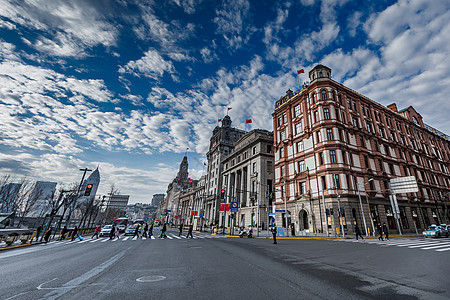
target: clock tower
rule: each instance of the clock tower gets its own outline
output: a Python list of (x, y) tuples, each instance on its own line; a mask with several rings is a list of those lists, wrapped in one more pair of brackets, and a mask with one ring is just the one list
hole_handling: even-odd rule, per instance
[(188, 178), (188, 165), (187, 156), (184, 156), (184, 157), (181, 163), (180, 164), (179, 170), (177, 174), (177, 179), (179, 179), (180, 183), (184, 184), (183, 183), (187, 182)]

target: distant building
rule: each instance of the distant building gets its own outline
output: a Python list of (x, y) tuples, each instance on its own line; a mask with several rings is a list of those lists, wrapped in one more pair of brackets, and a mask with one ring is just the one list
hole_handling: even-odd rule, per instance
[(126, 211), (126, 215), (127, 215), (129, 219), (133, 220), (150, 218), (155, 212), (156, 211), (156, 207), (150, 204), (142, 203), (135, 203), (137, 204), (133, 204), (127, 205)]
[(116, 212), (116, 217), (122, 217), (125, 213), (127, 209), (127, 206), (129, 201), (130, 195), (122, 195), (118, 194), (120, 195), (114, 195), (110, 196), (107, 207), (107, 210)]
[(160, 202), (164, 199), (164, 194), (154, 194), (152, 199), (151, 204), (154, 206), (158, 206)]
[(27, 215), (27, 217), (40, 217), (44, 216), (48, 213), (50, 213), (51, 207), (49, 202), (53, 197), (56, 190), (57, 182), (37, 181), (35, 184), (34, 188), (31, 193), (30, 196), (31, 201), (35, 201), (35, 203), (30, 211)]

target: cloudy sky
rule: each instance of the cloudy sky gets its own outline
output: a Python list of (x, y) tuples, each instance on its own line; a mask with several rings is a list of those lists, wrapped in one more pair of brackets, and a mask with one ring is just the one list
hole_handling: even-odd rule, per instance
[[(250, 118), (254, 121), (246, 129), (261, 128), (272, 130), (271, 114), (276, 100), (288, 89), (298, 89), (297, 70), (303, 68), (307, 72), (319, 62), (333, 68), (333, 79), (385, 105), (395, 102), (399, 109), (412, 105), (423, 116), (425, 123), (449, 134), (450, 84), (450, 1), (406, 0), (395, 1), (305, 0), (280, 1), (138, 0), (16, 0), (3, 0), (0, 9), (0, 173), (70, 184), (79, 181), (82, 174), (78, 168), (99, 168), (102, 180), (99, 193), (104, 195), (113, 183), (122, 193), (131, 195), (131, 202), (149, 202), (154, 193), (164, 193), (187, 149), (191, 177), (197, 179), (202, 173), (211, 132), (229, 107), (234, 126), (245, 130), (245, 120)], [(308, 78), (302, 73), (301, 83)]]

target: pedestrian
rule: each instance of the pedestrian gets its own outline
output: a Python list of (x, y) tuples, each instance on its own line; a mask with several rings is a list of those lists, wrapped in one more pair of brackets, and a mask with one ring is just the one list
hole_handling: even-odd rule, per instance
[(159, 238), (166, 238), (166, 232), (165, 234), (166, 230), (166, 224), (165, 222), (161, 231), (161, 234)]
[(115, 227), (113, 224), (109, 234), (110, 240), (113, 240), (115, 236), (115, 230), (116, 232)]
[(183, 224), (180, 224), (179, 229), (179, 238), (182, 234), (183, 226)]
[(143, 230), (143, 232), (142, 237), (146, 237), (147, 238), (148, 237), (147, 233), (148, 229), (148, 225), (146, 222)]
[(377, 230), (379, 234), (378, 240), (384, 241), (383, 237), (383, 233), (381, 225), (378, 223), (377, 228)]
[(118, 227), (117, 226), (115, 232), (115, 236), (118, 240), (119, 238), (120, 231)]
[(362, 237), (361, 232), (358, 226), (355, 224), (355, 228), (354, 229), (356, 237), (356, 240), (358, 240), (358, 237), (361, 237), (362, 240), (364, 240), (363, 235)]
[(135, 231), (133, 237), (133, 238), (137, 237), (138, 239), (139, 235), (139, 231), (140, 227), (139, 225), (136, 225)]
[(64, 240), (66, 235), (69, 230), (68, 231), (67, 226), (64, 226), (61, 232), (60, 240)]
[(91, 239), (95, 237), (93, 236), (96, 236), (98, 240), (99, 237), (99, 233), (101, 230), (99, 226), (97, 226), (94, 233), (91, 238)]
[(389, 239), (389, 235), (388, 228), (385, 223), (386, 222), (383, 222), (382, 231), (383, 232), (385, 236), (385, 240), (390, 241)]
[(78, 228), (76, 225), (72, 232), (71, 237), (71, 241), (74, 241), (75, 237), (79, 236), (78, 235)]
[(153, 237), (153, 223), (152, 223), (149, 229), (148, 236), (150, 239), (152, 235)]
[(37, 227), (36, 234), (36, 241), (37, 241), (41, 231), (42, 231), (42, 227), (43, 229), (42, 225), (40, 225)]
[(44, 236), (45, 243), (48, 243), (49, 239), (51, 235), (52, 229), (52, 227), (50, 227), (46, 232)]
[(277, 231), (275, 226), (273, 226), (272, 229), (273, 240), (273, 244), (277, 244), (276, 238), (277, 234)]
[(188, 238), (189, 238), (189, 235), (192, 239), (193, 238), (193, 234), (192, 233), (193, 229), (193, 225), (191, 224), (189, 227), (187, 236), (185, 237)]

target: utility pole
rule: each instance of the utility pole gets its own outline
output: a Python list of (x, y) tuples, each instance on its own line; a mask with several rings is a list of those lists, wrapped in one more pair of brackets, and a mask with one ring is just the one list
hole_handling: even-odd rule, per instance
[(67, 216), (66, 224), (68, 225), (72, 213), (75, 209), (77, 200), (79, 198), (79, 194), (87, 171), (91, 172), (92, 170), (85, 168), (84, 169), (80, 169), (78, 170), (83, 171), (83, 175), (79, 185), (77, 191), (76, 197), (73, 202), (72, 207), (69, 211), (68, 218)]
[(336, 191), (337, 197), (338, 208), (339, 218), (340, 226), (341, 224), (342, 237), (346, 237), (345, 236), (344, 226), (342, 220), (342, 215), (340, 203), (340, 193), (339, 195), (337, 184), (335, 175), (339, 175), (337, 174), (333, 174), (333, 177)]

